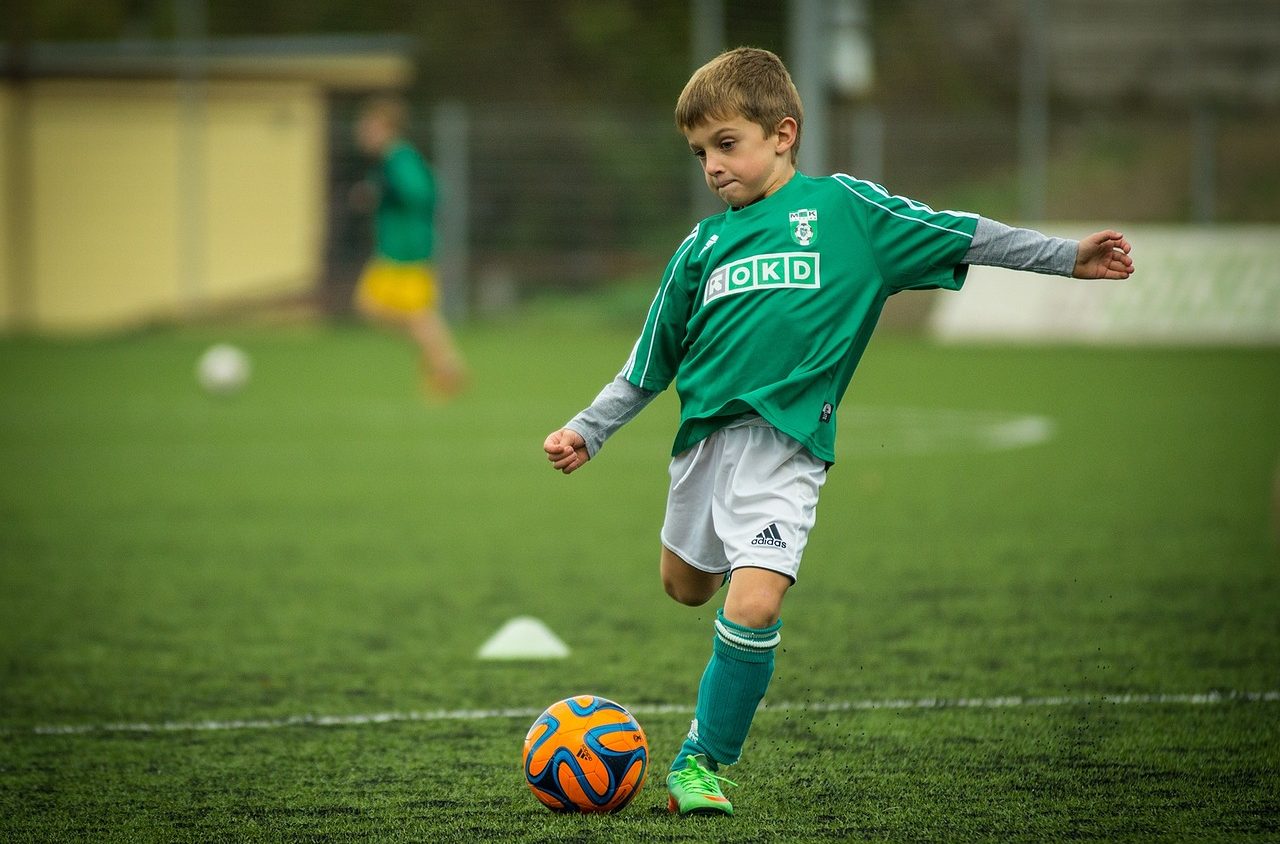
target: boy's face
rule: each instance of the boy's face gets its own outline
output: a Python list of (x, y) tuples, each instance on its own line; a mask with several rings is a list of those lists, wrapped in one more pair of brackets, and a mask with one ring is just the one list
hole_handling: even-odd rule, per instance
[(790, 151), (796, 140), (796, 124), (793, 118), (783, 118), (773, 134), (767, 136), (760, 125), (739, 116), (729, 119), (707, 121), (684, 132), (691, 149), (700, 162), (708, 187), (733, 208), (742, 207), (770, 195), (784, 184), (795, 173)]
[(374, 156), (381, 155), (395, 138), (395, 132), (389, 122), (376, 113), (366, 111), (358, 120), (356, 126), (356, 140), (359, 147), (364, 153)]

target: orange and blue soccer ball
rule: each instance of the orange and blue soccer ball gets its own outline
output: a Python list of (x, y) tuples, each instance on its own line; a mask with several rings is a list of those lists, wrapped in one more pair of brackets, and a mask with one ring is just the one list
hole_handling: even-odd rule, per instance
[(639, 791), (645, 779), (648, 759), (648, 743), (642, 728), (624, 707), (606, 698), (590, 695), (579, 695), (557, 702), (546, 709), (527, 732), (523, 748), (523, 767), (527, 784), (537, 799), (553, 811), (590, 813), (619, 811), (625, 807)]

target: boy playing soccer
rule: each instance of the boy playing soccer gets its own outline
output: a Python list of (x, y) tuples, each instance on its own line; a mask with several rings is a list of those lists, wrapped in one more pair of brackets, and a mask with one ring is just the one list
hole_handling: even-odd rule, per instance
[(438, 290), (430, 260), (433, 248), (434, 179), (424, 160), (404, 138), (405, 108), (399, 100), (379, 97), (364, 105), (356, 125), (356, 140), (362, 151), (377, 161), (376, 169), (353, 190), (352, 201), (375, 216), (376, 251), (359, 278), (354, 305), (364, 317), (404, 330), (418, 346), (422, 360), (424, 386), (446, 396), (457, 392), (466, 380), (463, 365), (449, 330), (437, 308)]
[(798, 94), (781, 60), (769, 51), (738, 47), (696, 70), (678, 99), (675, 118), (712, 189), (729, 207), (698, 224), (674, 253), (627, 364), (590, 406), (545, 439), (544, 449), (554, 468), (570, 474), (596, 455), (604, 442), (674, 379), (682, 406), (675, 440), (659, 565), (666, 593), (682, 604), (702, 606), (728, 581), (727, 597), (715, 620), (712, 654), (698, 686), (695, 719), (666, 776), (671, 812), (733, 814), (715, 771), (738, 760), (754, 714), (769, 684), (780, 639), (782, 599), (796, 576), (827, 470), (834, 459), (836, 411), (888, 296), (905, 289), (961, 288), (969, 264), (986, 264), (1089, 279), (1125, 279), (1133, 272), (1129, 243), (1116, 231), (1102, 231), (1075, 242), (1007, 226), (969, 213), (938, 211), (844, 174), (814, 179), (795, 169), (803, 118)]

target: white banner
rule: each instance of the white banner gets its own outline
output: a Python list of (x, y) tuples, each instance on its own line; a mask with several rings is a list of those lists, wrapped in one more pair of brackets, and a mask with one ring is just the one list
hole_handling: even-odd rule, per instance
[[(933, 336), (946, 340), (1075, 341), (1111, 343), (1230, 344), (1280, 344), (1280, 226), (1137, 226), (1120, 228), (1132, 244), (1136, 273), (1125, 282), (1085, 281), (1035, 275), (988, 267), (972, 267), (962, 292), (939, 296), (929, 321)], [(1104, 227), (1086, 224), (1056, 224), (1043, 230), (1058, 236), (1076, 238)]]

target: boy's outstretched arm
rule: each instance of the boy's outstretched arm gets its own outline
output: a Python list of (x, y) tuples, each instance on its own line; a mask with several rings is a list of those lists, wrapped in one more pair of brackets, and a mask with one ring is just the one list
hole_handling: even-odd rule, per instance
[(1017, 228), (979, 216), (972, 242), (963, 262), (967, 264), (993, 266), (1086, 279), (1126, 279), (1134, 272), (1134, 262), (1130, 256), (1131, 246), (1121, 233), (1113, 230), (1104, 230), (1088, 236), (1079, 241), (1049, 236), (1031, 229)]
[(1131, 245), (1120, 232), (1110, 230), (1104, 230), (1088, 236), (1079, 242), (1075, 264), (1072, 276), (1081, 279), (1110, 279), (1119, 280), (1126, 279), (1134, 272), (1134, 264), (1130, 255)]
[(543, 447), (553, 468), (569, 475), (597, 454), (605, 440), (633, 418), (658, 395), (658, 391), (647, 390), (635, 386), (621, 374), (603, 388), (589, 407), (580, 412), (562, 428), (551, 433), (544, 441)]

